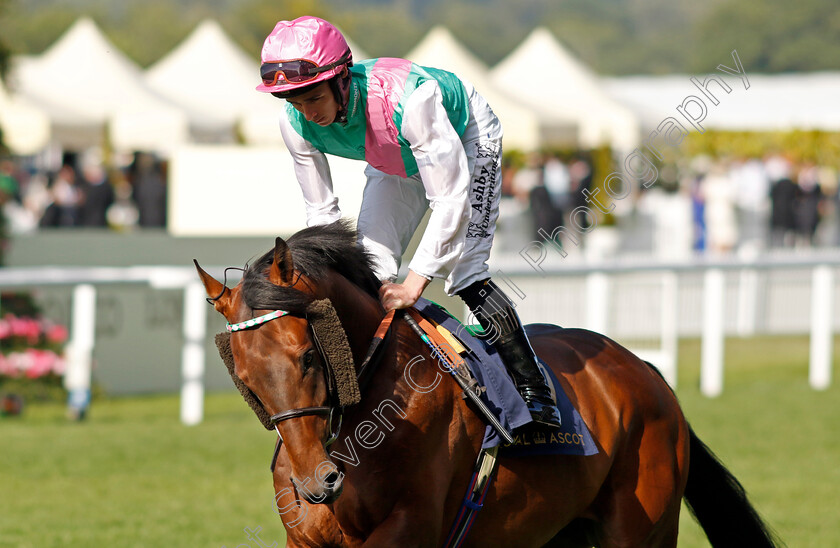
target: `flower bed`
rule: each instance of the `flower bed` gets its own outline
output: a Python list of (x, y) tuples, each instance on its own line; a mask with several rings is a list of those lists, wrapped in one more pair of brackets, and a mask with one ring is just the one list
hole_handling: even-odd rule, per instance
[(8, 312), (0, 320), (0, 394), (11, 394), (21, 396), (28, 401), (62, 401), (67, 397), (62, 382), (66, 364), (63, 353), (68, 336), (67, 330), (64, 326), (40, 317), (19, 316)]

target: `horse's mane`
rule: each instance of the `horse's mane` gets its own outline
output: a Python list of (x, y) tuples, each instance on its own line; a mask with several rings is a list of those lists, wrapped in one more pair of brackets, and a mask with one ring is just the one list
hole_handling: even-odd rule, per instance
[[(316, 282), (323, 280), (330, 271), (335, 271), (373, 297), (378, 298), (379, 281), (373, 270), (373, 257), (357, 241), (357, 233), (348, 220), (340, 220), (330, 224), (305, 228), (288, 238), (287, 243), (291, 252), (295, 269)], [(245, 303), (253, 309), (283, 309), (295, 314), (302, 314), (314, 298), (292, 287), (278, 287), (268, 280), (268, 272), (273, 261), (274, 249), (270, 249), (252, 265), (246, 265), (242, 280), (242, 293)]]

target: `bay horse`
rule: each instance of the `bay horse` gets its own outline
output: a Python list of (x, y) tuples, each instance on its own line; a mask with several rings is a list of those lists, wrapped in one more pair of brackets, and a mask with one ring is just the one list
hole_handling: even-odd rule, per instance
[[(358, 246), (355, 231), (345, 221), (305, 229), (284, 240), (277, 237), (275, 247), (246, 268), (238, 285), (230, 289), (195, 264), (214, 308), (235, 328), (229, 339), (237, 375), (273, 419), (280, 439), (273, 477), (278, 512), (283, 520), (289, 547), (441, 547), (465, 495), (486, 427), (453, 381), (446, 379), (424, 393), (410, 387), (406, 367), (413, 363), (410, 380), (419, 386), (432, 387), (440, 374), (427, 347), (397, 314), (375, 370), (364, 388), (360, 402), (343, 410), (343, 424), (337, 439), (323, 354), (310, 326), (307, 311), (313, 302), (329, 299), (344, 330), (354, 364), (362, 364), (385, 312), (378, 301), (378, 287), (369, 256)], [(581, 547), (675, 547), (677, 543), (679, 511), (683, 496), (714, 547), (774, 547), (778, 542), (749, 502), (740, 484), (691, 430), (672, 391), (655, 369), (609, 338), (586, 330), (555, 327), (533, 338), (532, 345), (559, 378), (562, 387), (587, 425), (598, 448), (597, 454), (499, 458), (497, 471), (464, 546)]]

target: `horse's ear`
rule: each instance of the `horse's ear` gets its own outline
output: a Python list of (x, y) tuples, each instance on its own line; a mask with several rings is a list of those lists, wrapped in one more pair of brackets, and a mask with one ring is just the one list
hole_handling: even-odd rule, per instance
[(209, 298), (213, 299), (213, 303), (216, 310), (225, 316), (230, 305), (231, 297), (231, 291), (201, 268), (196, 260), (194, 259), (195, 266)]
[(294, 267), (292, 256), (289, 248), (286, 242), (282, 238), (276, 237), (273, 262), (270, 268), (269, 279), (274, 285), (291, 285), (293, 279)]

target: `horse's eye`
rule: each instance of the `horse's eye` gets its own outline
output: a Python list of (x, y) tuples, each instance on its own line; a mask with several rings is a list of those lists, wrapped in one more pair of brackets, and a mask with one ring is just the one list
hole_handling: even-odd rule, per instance
[(304, 353), (301, 358), (301, 366), (304, 373), (306, 373), (311, 367), (313, 363), (314, 359), (314, 349), (310, 349)]

